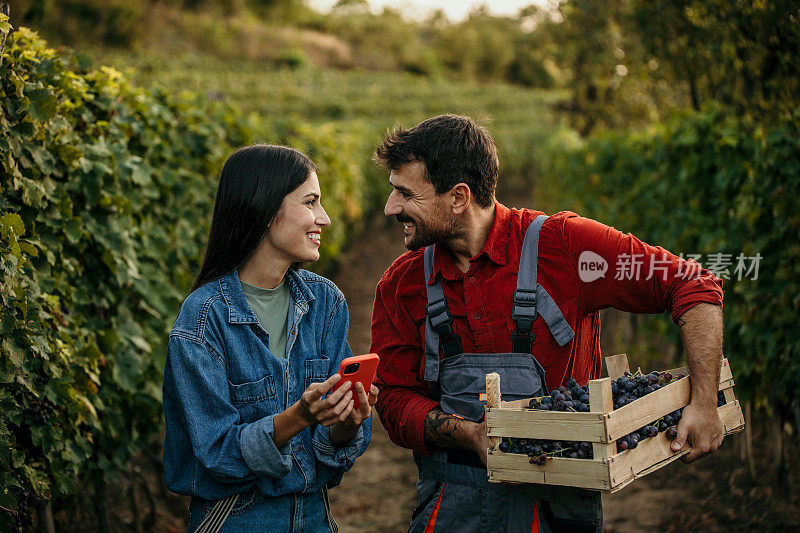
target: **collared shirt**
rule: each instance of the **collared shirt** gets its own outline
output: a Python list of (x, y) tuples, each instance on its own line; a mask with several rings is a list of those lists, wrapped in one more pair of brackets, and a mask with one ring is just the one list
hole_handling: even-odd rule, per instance
[[(548, 218), (540, 232), (537, 282), (553, 297), (576, 336), (562, 347), (558, 345), (541, 317), (535, 321), (532, 330), (535, 335), (532, 352), (545, 370), (548, 389), (554, 389), (572, 377), (582, 385), (600, 376), (601, 367), (599, 310), (610, 307), (634, 313), (659, 313), (670, 311), (674, 320), (691, 307), (703, 302), (722, 306), (722, 281), (707, 270), (698, 268), (662, 248), (649, 245), (631, 235), (570, 212), (561, 212)], [(372, 351), (381, 357), (376, 383), (381, 390), (376, 408), (393, 442), (419, 452), (429, 453), (423, 438), (423, 421), (429, 410), (438, 406), (424, 380), (424, 328), (427, 304), (422, 253), (421, 249), (400, 256), (384, 274), (377, 287), (372, 322)], [(459, 271), (447, 246), (436, 245), (431, 278), (440, 277), (449, 309), (454, 318), (453, 329), (461, 338), (463, 351), (467, 353), (506, 353), (512, 350), (511, 335), (516, 329), (511, 313), (519, 259), (526, 229), (540, 211), (510, 209), (496, 202), (495, 218), (483, 248), (470, 262), (467, 273)], [(602, 276), (597, 276), (604, 263), (607, 269)]]
[(269, 351), (269, 339), (248, 304), (235, 271), (192, 292), (185, 300), (170, 334), (163, 384), (163, 402), (166, 426), (164, 453), (164, 473), (166, 486), (173, 492), (213, 500), (244, 493), (255, 487), (266, 496), (319, 492), (324, 487), (339, 484), (343, 474), (366, 449), (371, 435), (371, 419), (365, 420), (353, 440), (341, 447), (333, 446), (328, 428), (315, 424), (305, 429), (280, 448), (274, 444), (274, 416), (293, 404), (311, 383), (323, 381), (336, 372), (342, 360), (353, 355), (347, 343), (348, 310), (342, 293), (329, 280), (307, 271), (290, 269), (287, 273), (291, 296), (287, 327), (286, 358), (278, 358)]

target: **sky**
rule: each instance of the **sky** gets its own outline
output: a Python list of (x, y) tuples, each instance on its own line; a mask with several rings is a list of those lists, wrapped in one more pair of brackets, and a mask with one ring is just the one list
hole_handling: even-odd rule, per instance
[[(435, 0), (421, 1), (415, 0), (409, 1), (387, 0), (368, 0), (373, 10), (379, 11), (385, 6), (396, 8), (402, 13), (410, 18), (416, 18), (423, 19), (435, 9), (442, 9), (449, 19), (453, 21), (459, 21), (464, 19), (474, 7), (483, 4), (487, 5), (491, 13), (498, 15), (516, 15), (520, 8), (533, 4), (545, 4), (546, 0), (493, 0), (489, 1), (467, 0)], [(335, 4), (337, 0), (310, 0), (309, 4), (316, 9), (325, 12)]]

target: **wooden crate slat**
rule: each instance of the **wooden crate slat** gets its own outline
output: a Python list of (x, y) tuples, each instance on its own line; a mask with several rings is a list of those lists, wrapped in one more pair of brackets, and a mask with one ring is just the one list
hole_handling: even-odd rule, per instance
[(669, 413), (686, 405), (690, 399), (691, 387), (689, 378), (684, 378), (667, 385), (641, 399), (636, 400), (625, 406), (611, 412), (607, 416), (608, 440), (613, 441), (654, 421)]
[(618, 490), (638, 477), (646, 475), (647, 471), (652, 471), (664, 466), (688, 453), (689, 449), (673, 452), (670, 447), (671, 441), (661, 432), (659, 435), (641, 441), (636, 449), (622, 452), (611, 458), (609, 462), (610, 481), (613, 489)]
[(487, 457), (487, 466), (490, 482), (502, 482), (506, 481), (582, 487), (599, 490), (610, 490), (608, 466), (605, 462), (583, 459), (553, 458), (548, 460), (544, 466), (530, 465), (528, 456), (494, 451)]
[(502, 409), (486, 409), (486, 416), (487, 433), (489, 437), (506, 437), (563, 440), (565, 435), (571, 436), (569, 440), (603, 442), (605, 437), (604, 415), (600, 413), (590, 413)]
[[(723, 358), (721, 362), (720, 371), (720, 383), (733, 379), (732, 371), (731, 371), (729, 362), (727, 358)], [(688, 366), (685, 366), (677, 368), (668, 370), (668, 371), (674, 378), (678, 375), (682, 375), (686, 376), (690, 375), (689, 368)]]
[[(617, 490), (631, 481), (658, 469), (690, 452), (691, 446), (678, 452), (673, 452), (670, 447), (671, 442), (663, 432), (656, 436), (643, 440), (636, 449), (619, 453), (609, 459), (609, 470), (612, 487)], [(738, 401), (718, 407), (718, 414), (726, 436), (739, 431), (744, 427), (744, 421)]]
[[(606, 378), (599, 380), (592, 380), (588, 383), (590, 403), (591, 412), (606, 413), (613, 410), (613, 398), (610, 378)], [(607, 459), (616, 453), (616, 444), (612, 442), (608, 443), (603, 443), (593, 442), (592, 445), (594, 459), (603, 461)], [(605, 438), (605, 430), (603, 435)]]
[(500, 401), (500, 407), (506, 409), (520, 409), (528, 407), (529, 403), (532, 398), (526, 398), (524, 399), (508, 401)]
[[(691, 390), (690, 377), (686, 377), (664, 386), (652, 393), (608, 414), (608, 440), (613, 441), (688, 404), (691, 398)], [(724, 390), (733, 386), (733, 380), (727, 359), (723, 359), (721, 367), (719, 390)]]
[(718, 411), (724, 430), (727, 435), (740, 431), (744, 428), (745, 422), (739, 401), (734, 399), (732, 402), (729, 402), (722, 406), (718, 407)]
[(629, 363), (626, 354), (618, 354), (611, 356), (605, 357), (605, 362), (608, 375), (611, 379), (616, 379), (623, 376), (625, 371), (629, 371)]

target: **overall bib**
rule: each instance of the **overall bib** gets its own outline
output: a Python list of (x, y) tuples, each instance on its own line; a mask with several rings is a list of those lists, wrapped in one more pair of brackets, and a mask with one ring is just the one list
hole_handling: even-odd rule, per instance
[[(428, 304), (425, 337), (426, 366), (424, 378), (444, 411), (475, 422), (482, 421), (484, 413), (485, 374), (492, 372), (499, 373), (502, 399), (509, 401), (547, 394), (543, 368), (531, 353), (533, 340), (532, 323), (541, 315), (558, 344), (563, 347), (575, 335), (554, 300), (537, 282), (538, 244), (540, 230), (547, 217), (541, 214), (528, 227), (522, 249), (512, 314), (516, 327), (512, 340), (512, 353), (484, 354), (462, 352), (460, 337), (455, 334), (440, 279), (428, 286), (432, 268), (434, 246), (428, 246), (423, 254)], [(415, 452), (414, 457), (419, 473), (418, 489), (419, 505), (413, 514), (409, 532), (530, 532), (538, 527), (540, 532), (600, 532), (602, 528), (601, 493), (576, 488), (540, 485), (509, 485), (489, 483), (485, 465), (475, 453), (464, 450), (442, 450), (427, 456)], [(439, 359), (440, 346), (445, 358)]]

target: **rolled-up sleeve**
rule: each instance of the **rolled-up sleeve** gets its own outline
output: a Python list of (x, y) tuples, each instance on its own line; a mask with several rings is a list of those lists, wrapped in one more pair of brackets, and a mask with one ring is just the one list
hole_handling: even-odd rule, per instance
[(649, 245), (629, 233), (624, 234), (616, 229), (593, 220), (574, 215), (564, 218), (563, 236), (575, 263), (574, 272), (581, 273), (581, 260), (607, 266), (607, 271), (602, 275), (593, 275), (578, 280), (581, 297), (585, 311), (589, 312), (610, 307), (634, 313), (657, 313), (669, 311), (675, 323), (684, 312), (700, 303), (708, 303), (722, 307), (723, 299), (722, 280), (696, 262), (683, 259), (661, 247)]
[(243, 423), (236, 407), (231, 403), (225, 363), (221, 356), (207, 343), (179, 335), (172, 335), (169, 341), (165, 375), (165, 387), (175, 399), (194, 454), (210, 476), (220, 482), (239, 482), (261, 476), (281, 478), (290, 473), (292, 462), (291, 453), (288, 446), (278, 448), (273, 441), (274, 427), (273, 414), (251, 423)]
[(346, 471), (350, 469), (354, 464), (356, 459), (366, 450), (367, 444), (365, 435), (371, 433), (371, 419), (366, 419), (359, 428), (354, 438), (342, 445), (335, 445), (331, 440), (329, 427), (317, 425), (313, 432), (313, 445), (315, 457), (319, 463), (329, 467)]

